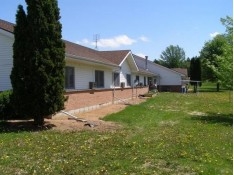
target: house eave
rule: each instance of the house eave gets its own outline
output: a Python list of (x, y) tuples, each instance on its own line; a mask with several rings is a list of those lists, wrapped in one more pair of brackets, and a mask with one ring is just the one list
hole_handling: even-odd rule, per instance
[(72, 54), (65, 53), (65, 56), (68, 58), (72, 58), (72, 59), (81, 61), (89, 63), (93, 63), (98, 65), (102, 65), (114, 68), (116, 68), (120, 69), (120, 66), (113, 64), (111, 64), (107, 63), (94, 60), (89, 58), (77, 56)]
[(135, 72), (139, 72), (139, 70), (137, 66), (133, 56), (132, 55), (131, 51), (129, 51), (129, 52), (122, 61), (119, 65), (120, 67), (123, 63), (123, 62), (129, 58), (130, 58), (130, 65), (134, 73)]

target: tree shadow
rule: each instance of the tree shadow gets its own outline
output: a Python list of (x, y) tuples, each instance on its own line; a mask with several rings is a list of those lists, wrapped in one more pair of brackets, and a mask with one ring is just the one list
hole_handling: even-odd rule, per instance
[(34, 132), (48, 130), (49, 130), (56, 126), (55, 125), (45, 122), (46, 123), (42, 126), (39, 126), (35, 125), (34, 121), (20, 120), (10, 120), (6, 121), (0, 121), (0, 134), (3, 133), (8, 133), (15, 132), (13, 133), (26, 132)]
[(204, 123), (217, 124), (221, 124), (227, 126), (233, 126), (233, 114), (223, 114), (211, 113), (206, 114), (208, 115), (196, 116), (191, 116), (192, 120), (199, 120), (203, 122)]

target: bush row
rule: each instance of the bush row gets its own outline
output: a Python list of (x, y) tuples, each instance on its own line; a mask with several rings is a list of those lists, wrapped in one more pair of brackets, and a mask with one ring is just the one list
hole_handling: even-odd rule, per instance
[(12, 90), (6, 90), (8, 91), (4, 91), (0, 93), (0, 120), (6, 120), (10, 119), (15, 116), (13, 107), (12, 102)]

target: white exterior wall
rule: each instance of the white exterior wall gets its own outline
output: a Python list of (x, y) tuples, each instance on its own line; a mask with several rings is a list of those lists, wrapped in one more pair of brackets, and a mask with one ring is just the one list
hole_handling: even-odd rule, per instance
[(13, 65), (13, 50), (12, 46), (14, 41), (14, 37), (13, 34), (4, 31), (0, 29), (0, 91), (8, 90), (12, 88), (11, 83), (10, 76)]
[(90, 65), (86, 65), (82, 63), (79, 63), (79, 62), (66, 59), (66, 66), (74, 67), (75, 69), (75, 89), (80, 90), (90, 89), (89, 88), (89, 82), (95, 82), (95, 70), (105, 71), (104, 72), (104, 88), (111, 88), (112, 84), (112, 70), (99, 66)]
[(120, 83), (123, 82), (125, 83), (125, 87), (127, 87), (127, 74), (130, 74), (131, 75), (131, 79), (132, 79), (131, 70), (127, 61), (127, 59), (122, 63), (121, 67), (120, 76)]
[(160, 85), (181, 85), (181, 76), (180, 74), (173, 71), (169, 69), (159, 65), (154, 65), (151, 64), (147, 66), (151, 66), (151, 69), (149, 69), (155, 71), (153, 72), (159, 75), (161, 77), (157, 77), (157, 84)]

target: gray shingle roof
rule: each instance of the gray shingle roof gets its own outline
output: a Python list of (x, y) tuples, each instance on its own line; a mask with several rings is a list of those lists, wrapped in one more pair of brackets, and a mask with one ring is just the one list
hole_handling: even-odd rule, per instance
[(185, 68), (173, 68), (171, 69), (182, 74), (186, 76), (187, 78), (188, 74), (188, 70)]
[(67, 55), (74, 56), (80, 58), (86, 59), (87, 60), (94, 61), (111, 65), (115, 66), (119, 66), (118, 65), (111, 61), (105, 58), (98, 53), (100, 52), (95, 50), (87, 47), (82, 46), (78, 44), (77, 44), (64, 40), (65, 44), (65, 52)]
[(134, 54), (133, 55), (133, 56), (138, 67), (141, 72), (144, 73), (155, 75), (156, 75), (152, 69), (151, 71), (152, 67), (151, 65), (150, 67), (150, 64), (154, 64), (154, 63), (148, 60), (147, 61), (147, 69), (146, 66), (146, 59), (141, 57)]

